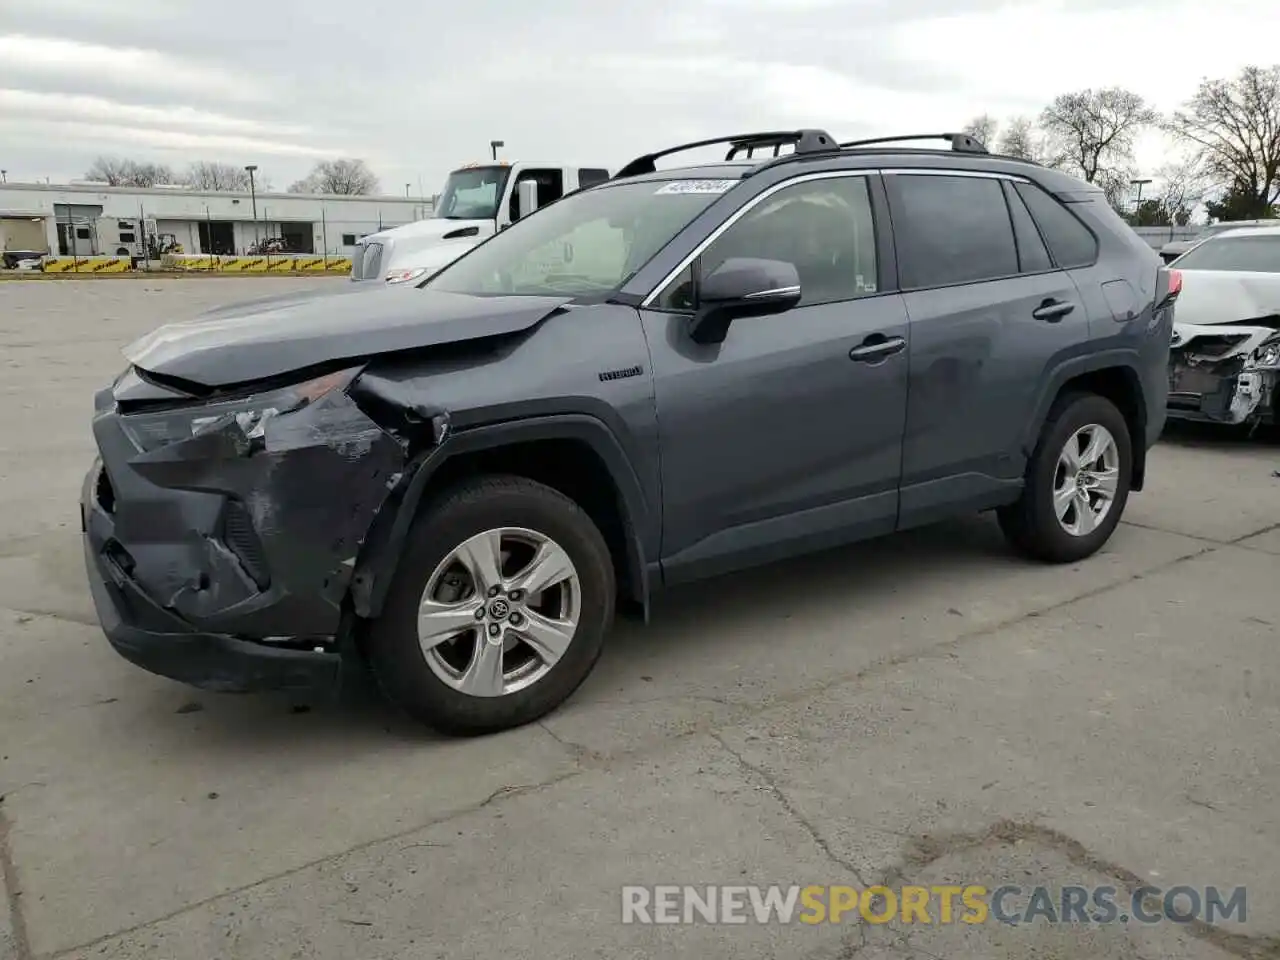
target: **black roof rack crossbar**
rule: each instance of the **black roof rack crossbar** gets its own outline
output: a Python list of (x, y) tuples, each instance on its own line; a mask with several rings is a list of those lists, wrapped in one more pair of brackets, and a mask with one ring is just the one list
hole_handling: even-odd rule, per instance
[(656, 161), (672, 154), (716, 144), (729, 144), (729, 149), (724, 159), (731, 160), (743, 152), (749, 157), (755, 149), (772, 149), (777, 157), (783, 145), (794, 145), (795, 154), (833, 151), (837, 146), (835, 140), (825, 131), (813, 129), (740, 134), (714, 138), (682, 144), (635, 158), (620, 169), (612, 179), (618, 179), (656, 172)]
[(845, 142), (838, 145), (842, 149), (918, 140), (944, 140), (950, 142), (952, 151), (976, 154), (988, 154), (987, 147), (975, 138), (963, 133), (941, 133), (939, 134), (926, 134), (882, 137)]

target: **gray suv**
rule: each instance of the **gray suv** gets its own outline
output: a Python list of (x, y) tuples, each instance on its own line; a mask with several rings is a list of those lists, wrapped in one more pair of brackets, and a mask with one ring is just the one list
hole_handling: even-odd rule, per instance
[[(1171, 324), (1180, 279), (1111, 209), (1098, 188), (1032, 163), (993, 155), (966, 135), (938, 135), (942, 150), (902, 146), (920, 137), (838, 144), (825, 131), (803, 130), (706, 140), (634, 159), (609, 181), (572, 194), (515, 223), (418, 285), (271, 298), (162, 328), (124, 350), (130, 366), (94, 400), (98, 457), (84, 482), (82, 514), (88, 576), (106, 637), (123, 656), (151, 671), (211, 690), (310, 689), (335, 685), (350, 664), (370, 668), (389, 698), (420, 720), (451, 733), (480, 734), (536, 720), (568, 698), (593, 668), (617, 609), (648, 617), (650, 598), (660, 588), (991, 508), (1014, 547), (1034, 558), (1063, 564), (1090, 556), (1110, 538), (1164, 423)], [(729, 147), (724, 162), (658, 170), (666, 154), (720, 143)]]

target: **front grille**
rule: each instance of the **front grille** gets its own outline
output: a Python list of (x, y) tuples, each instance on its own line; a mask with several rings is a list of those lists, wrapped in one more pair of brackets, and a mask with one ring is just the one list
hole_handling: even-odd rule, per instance
[(236, 555), (244, 569), (260, 590), (265, 590), (270, 584), (270, 577), (262, 544), (253, 525), (251, 516), (243, 503), (237, 500), (230, 500), (224, 510), (221, 540)]

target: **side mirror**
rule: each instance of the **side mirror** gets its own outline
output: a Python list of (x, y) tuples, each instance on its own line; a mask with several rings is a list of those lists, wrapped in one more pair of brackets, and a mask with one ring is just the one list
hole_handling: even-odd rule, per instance
[(519, 217), (522, 219), (535, 211), (538, 207), (537, 196), (537, 182), (532, 180), (524, 180), (519, 182), (517, 186), (518, 206)]
[(764, 316), (784, 312), (796, 306), (801, 300), (801, 285), (796, 267), (790, 262), (753, 258), (729, 258), (708, 275), (700, 279), (691, 336), (697, 343), (718, 343), (724, 341), (729, 324), (735, 319)]

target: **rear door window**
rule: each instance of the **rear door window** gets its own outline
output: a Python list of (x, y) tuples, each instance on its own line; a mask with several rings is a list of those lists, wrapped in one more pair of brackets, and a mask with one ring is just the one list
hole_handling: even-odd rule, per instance
[(1087, 227), (1061, 203), (1039, 187), (1029, 183), (1019, 182), (1014, 185), (1016, 191), (1026, 204), (1040, 231), (1058, 267), (1068, 269), (1093, 265), (1098, 255), (1097, 241)]
[(918, 289), (993, 280), (1016, 275), (1020, 272), (1013, 228), (1000, 181), (996, 178), (923, 174), (898, 174), (887, 177), (899, 254), (900, 281), (903, 289)]

